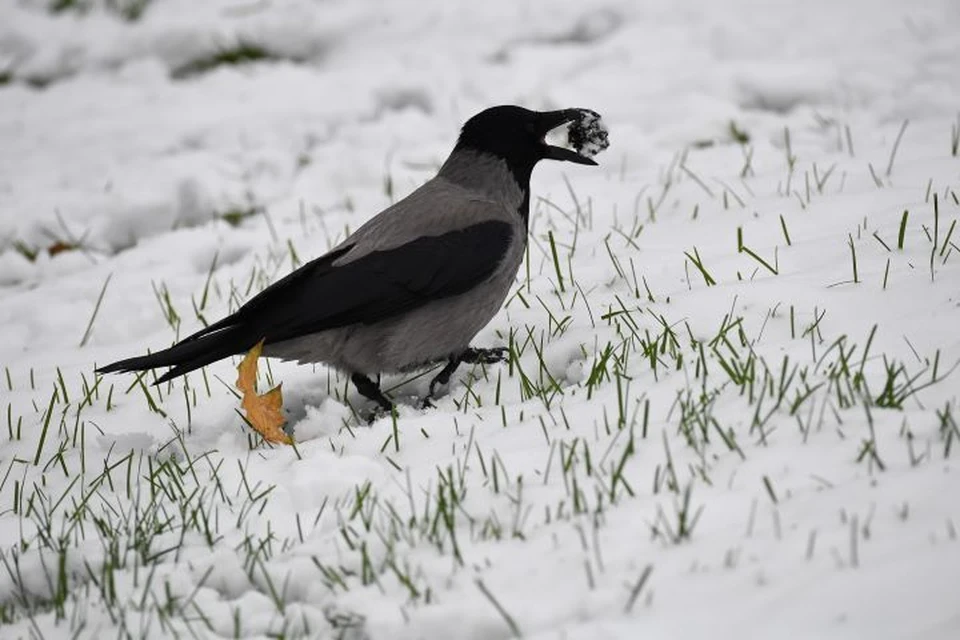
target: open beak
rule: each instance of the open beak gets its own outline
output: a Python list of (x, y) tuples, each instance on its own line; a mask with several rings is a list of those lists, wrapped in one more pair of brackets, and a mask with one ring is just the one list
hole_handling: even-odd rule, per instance
[(550, 145), (544, 141), (547, 134), (551, 131), (581, 117), (580, 111), (573, 109), (566, 109), (557, 111), (541, 112), (538, 127), (544, 147), (543, 158), (571, 162), (587, 165), (598, 165), (593, 159), (579, 154), (572, 150), (567, 148)]

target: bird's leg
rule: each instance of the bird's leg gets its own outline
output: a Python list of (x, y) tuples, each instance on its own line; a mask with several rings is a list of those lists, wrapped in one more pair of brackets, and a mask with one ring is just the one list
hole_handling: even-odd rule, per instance
[(452, 356), (440, 372), (431, 380), (427, 396), (423, 399), (421, 407), (425, 409), (433, 407), (432, 399), (438, 386), (446, 385), (449, 381), (452, 375), (463, 361), (462, 356)]
[(359, 372), (351, 375), (351, 380), (360, 394), (369, 399), (374, 401), (385, 411), (389, 413), (393, 408), (393, 404), (383, 393), (380, 388), (379, 384)]
[(452, 356), (442, 370), (431, 380), (428, 393), (422, 402), (422, 408), (431, 408), (433, 405), (431, 401), (438, 386), (446, 385), (461, 363), (476, 364), (492, 364), (504, 361), (508, 355), (509, 349), (502, 347), (496, 348), (470, 348), (456, 356)]

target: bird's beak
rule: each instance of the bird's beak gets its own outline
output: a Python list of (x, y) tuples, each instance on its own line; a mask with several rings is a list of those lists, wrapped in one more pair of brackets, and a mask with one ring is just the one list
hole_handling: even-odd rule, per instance
[[(541, 140), (545, 140), (546, 135), (551, 131), (579, 118), (581, 114), (577, 109), (566, 109), (557, 111), (541, 112), (538, 125), (538, 132), (541, 136)], [(544, 141), (543, 158), (548, 159), (572, 162), (587, 165), (598, 165), (593, 159), (579, 154), (568, 148), (550, 145)]]

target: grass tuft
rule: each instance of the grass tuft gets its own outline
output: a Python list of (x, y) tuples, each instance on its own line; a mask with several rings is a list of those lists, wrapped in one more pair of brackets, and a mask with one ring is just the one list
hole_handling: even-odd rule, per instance
[(128, 22), (137, 22), (144, 14), (153, 0), (105, 0), (101, 3), (91, 0), (52, 0), (48, 6), (48, 10), (55, 14), (69, 12), (81, 14), (86, 14), (99, 5), (108, 12)]
[(250, 205), (243, 207), (233, 207), (215, 215), (215, 217), (222, 220), (232, 227), (238, 227), (247, 220), (265, 212), (262, 207), (254, 205)]
[(241, 66), (261, 62), (295, 61), (299, 60), (269, 50), (266, 46), (242, 39), (232, 46), (224, 46), (209, 54), (187, 62), (172, 70), (171, 74), (174, 79), (182, 80), (208, 73), (220, 67), (227, 66)]

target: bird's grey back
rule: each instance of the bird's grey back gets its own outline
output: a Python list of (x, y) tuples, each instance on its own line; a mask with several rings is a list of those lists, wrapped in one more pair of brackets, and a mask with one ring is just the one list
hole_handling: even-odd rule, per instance
[(491, 156), (470, 151), (459, 151), (450, 156), (437, 175), (401, 200), (383, 211), (360, 227), (337, 247), (354, 246), (334, 264), (344, 264), (372, 252), (394, 248), (425, 236), (437, 236), (483, 222), (498, 220), (517, 226), (515, 231), (522, 236), (525, 232), (519, 210), (524, 200), (524, 194), (503, 161)]

